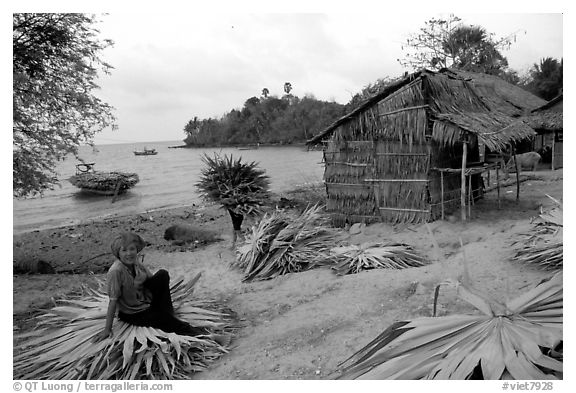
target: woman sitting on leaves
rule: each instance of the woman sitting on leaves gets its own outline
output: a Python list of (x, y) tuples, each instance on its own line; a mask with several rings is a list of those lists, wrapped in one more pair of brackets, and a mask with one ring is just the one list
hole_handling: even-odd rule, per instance
[(105, 327), (103, 331), (96, 336), (96, 341), (111, 337), (114, 317), (117, 310), (119, 319), (129, 324), (156, 328), (168, 333), (175, 333), (180, 335), (195, 336), (204, 335), (224, 346), (229, 344), (230, 336), (211, 334), (205, 328), (193, 327), (188, 323), (177, 318), (174, 313), (169, 285), (169, 273), (162, 268), (153, 274), (145, 267), (139, 254), (146, 244), (140, 236), (130, 232), (126, 232), (115, 238), (111, 245), (112, 252), (117, 259), (107, 272), (107, 290), (109, 301)]

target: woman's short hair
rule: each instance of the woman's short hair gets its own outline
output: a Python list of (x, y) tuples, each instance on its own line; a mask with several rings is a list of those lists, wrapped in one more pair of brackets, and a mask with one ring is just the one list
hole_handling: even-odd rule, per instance
[(131, 244), (135, 244), (138, 251), (139, 252), (146, 246), (146, 242), (138, 235), (132, 232), (125, 232), (120, 234), (112, 241), (111, 246), (112, 253), (119, 259), (119, 252), (121, 248), (127, 248)]

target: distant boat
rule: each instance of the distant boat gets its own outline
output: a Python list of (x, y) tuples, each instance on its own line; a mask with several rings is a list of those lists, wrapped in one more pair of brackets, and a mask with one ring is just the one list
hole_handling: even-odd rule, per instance
[(135, 173), (131, 173), (115, 171), (106, 172), (93, 170), (94, 163), (84, 163), (76, 165), (76, 175), (72, 176), (68, 179), (70, 183), (79, 188), (85, 192), (101, 195), (110, 196), (115, 196), (124, 193), (139, 182), (139, 176)]
[(149, 149), (145, 147), (143, 151), (134, 151), (135, 156), (139, 156), (144, 155), (144, 156), (151, 155), (155, 155), (159, 153), (154, 148), (150, 149)]
[(238, 150), (249, 150), (258, 149), (260, 144), (258, 142), (257, 144), (244, 146), (242, 147), (238, 147)]

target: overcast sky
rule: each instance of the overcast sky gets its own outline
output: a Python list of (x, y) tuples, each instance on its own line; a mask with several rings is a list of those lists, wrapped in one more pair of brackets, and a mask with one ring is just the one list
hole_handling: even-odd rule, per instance
[[(410, 34), (417, 33), (427, 19), (448, 15), (426, 11), (421, 13), (377, 12), (338, 13), (243, 13), (225, 14), (208, 11), (138, 13), (114, 12), (102, 17), (99, 26), (102, 38), (111, 38), (116, 44), (102, 53), (102, 58), (114, 67), (111, 76), (101, 76), (99, 95), (116, 108), (119, 130), (99, 133), (95, 140), (97, 144), (126, 142), (179, 141), (185, 137), (183, 131), (184, 125), (196, 115), (200, 118), (219, 117), (234, 108), (241, 108), (245, 100), (253, 96), (260, 96), (263, 87), (267, 87), (273, 95), (282, 96), (284, 82), (291, 82), (295, 96), (313, 95), (318, 99), (335, 101), (344, 104), (367, 84), (385, 76), (396, 77), (404, 71), (396, 59), (405, 57), (401, 46)], [(514, 34), (517, 41), (504, 53), (512, 69), (523, 72), (544, 57), (563, 58), (563, 18), (561, 14), (496, 14), (455, 12), (467, 24), (479, 25), (499, 37)]]

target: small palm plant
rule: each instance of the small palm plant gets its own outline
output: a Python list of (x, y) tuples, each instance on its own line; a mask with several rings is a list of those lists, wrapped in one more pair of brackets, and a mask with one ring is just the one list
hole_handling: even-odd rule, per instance
[(261, 209), (269, 195), (269, 179), (264, 170), (258, 169), (258, 163), (254, 162), (246, 163), (240, 158), (235, 160), (232, 155), (221, 156), (215, 153), (213, 158), (204, 153), (202, 160), (205, 166), (201, 171), (200, 179), (195, 185), (206, 198), (222, 205), (230, 214), (233, 225), (233, 245), (241, 232), (241, 224), (244, 216), (257, 214), (261, 213)]
[[(62, 301), (64, 305), (58, 306), (41, 315), (38, 328), (31, 332), (15, 336), (14, 379), (189, 379), (192, 373), (200, 371), (227, 352), (228, 348), (223, 347), (212, 339), (212, 335), (184, 336), (149, 327), (137, 327), (118, 320), (114, 325), (113, 336), (102, 341), (93, 343), (92, 339), (101, 331), (105, 323), (108, 301), (102, 282), (97, 290), (86, 288), (86, 296)], [(175, 311), (178, 317), (197, 327), (204, 327), (210, 332), (226, 332), (234, 329), (233, 315), (215, 302), (191, 298), (197, 277), (186, 284), (183, 280), (176, 280), (171, 290)]]
[(561, 379), (563, 375), (563, 294), (562, 271), (513, 300), (502, 304), (489, 300), (473, 288), (460, 284), (457, 289), (460, 296), (481, 311), (483, 315), (456, 315), (441, 317), (431, 317), (395, 322), (381, 334), (359, 351), (341, 364), (343, 368), (337, 377), (343, 379), (480, 379), (525, 379), (530, 380)]

